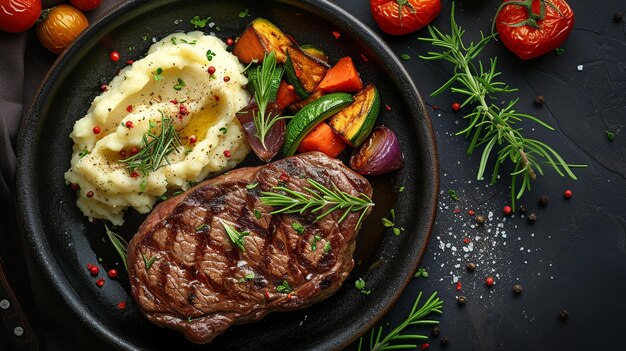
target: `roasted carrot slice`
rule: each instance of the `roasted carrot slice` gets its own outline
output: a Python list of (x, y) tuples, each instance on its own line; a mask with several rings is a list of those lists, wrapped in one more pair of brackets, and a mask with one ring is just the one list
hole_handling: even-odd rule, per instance
[(305, 136), (298, 147), (298, 151), (302, 153), (312, 151), (318, 151), (322, 152), (328, 156), (334, 158), (338, 157), (341, 152), (345, 149), (346, 145), (345, 141), (332, 130), (329, 125), (324, 122), (321, 122)]
[(327, 71), (325, 76), (318, 86), (317, 89), (327, 93), (334, 92), (348, 92), (346, 93), (357, 92), (363, 88), (363, 84), (355, 67), (351, 58), (349, 57), (343, 57), (331, 68)]
[(293, 87), (288, 84), (285, 80), (282, 80), (279, 86), (275, 102), (282, 109), (286, 108), (290, 105), (296, 102), (301, 99), (297, 95)]

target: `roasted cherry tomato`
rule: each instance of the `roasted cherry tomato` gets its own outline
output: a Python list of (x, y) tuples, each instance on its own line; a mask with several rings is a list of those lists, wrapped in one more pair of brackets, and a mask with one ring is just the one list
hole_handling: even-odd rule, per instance
[(506, 0), (499, 8), (495, 18), (495, 27), (504, 45), (522, 59), (526, 60), (537, 57), (557, 49), (565, 40), (573, 28), (574, 22), (574, 13), (565, 0), (530, 0), (518, 1)]
[(43, 19), (36, 28), (37, 35), (44, 47), (55, 53), (60, 53), (73, 42), (76, 37), (88, 26), (88, 20), (82, 12), (72, 6), (61, 4), (53, 8), (48, 12), (44, 14)]
[(70, 0), (71, 4), (77, 8), (83, 11), (90, 11), (95, 9), (100, 6), (101, 2), (101, 0)]
[(411, 33), (425, 26), (437, 17), (441, 9), (441, 4), (440, 0), (370, 0), (370, 6), (373, 17), (382, 31), (389, 34), (396, 35)]
[(0, 0), (0, 30), (13, 33), (23, 32), (35, 24), (40, 15), (42, 6), (40, 0)]

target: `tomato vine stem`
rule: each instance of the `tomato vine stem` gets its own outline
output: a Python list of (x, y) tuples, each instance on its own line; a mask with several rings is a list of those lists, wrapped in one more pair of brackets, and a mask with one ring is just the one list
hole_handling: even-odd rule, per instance
[(511, 27), (519, 27), (523, 26), (528, 25), (536, 29), (542, 29), (538, 22), (544, 19), (546, 14), (546, 6), (548, 6), (555, 10), (560, 15), (564, 17), (563, 13), (561, 12), (555, 4), (549, 1), (545, 0), (539, 0), (540, 6), (540, 13), (538, 14), (533, 11), (532, 5), (535, 0), (524, 0), (522, 1), (511, 1), (503, 2), (498, 8), (495, 15), (492, 24), (491, 32), (493, 33), (494, 31), (496, 20), (501, 10), (508, 6), (519, 6), (525, 8), (527, 15), (527, 19), (519, 22), (513, 23), (507, 23), (505, 24)]

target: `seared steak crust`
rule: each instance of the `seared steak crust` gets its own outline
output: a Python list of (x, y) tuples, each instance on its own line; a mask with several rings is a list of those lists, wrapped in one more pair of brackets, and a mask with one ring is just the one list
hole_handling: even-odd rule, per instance
[[(128, 246), (128, 264), (133, 296), (147, 318), (156, 324), (181, 331), (190, 340), (197, 343), (207, 343), (231, 326), (258, 320), (271, 311), (285, 311), (303, 308), (328, 297), (337, 291), (355, 264), (352, 257), (355, 247), (356, 227), (360, 212), (351, 213), (339, 224), (343, 211), (339, 210), (316, 222), (315, 215), (306, 212), (302, 215), (270, 214), (273, 209), (262, 204), (259, 199), (262, 191), (272, 191), (273, 187), (280, 185), (303, 192), (310, 187), (306, 179), (313, 179), (331, 189), (337, 188), (353, 195), (365, 194), (371, 197), (372, 188), (366, 179), (347, 168), (339, 161), (316, 152), (286, 158), (264, 166), (238, 169), (199, 184), (185, 193), (159, 204), (147, 218)], [(225, 231), (222, 221), (240, 232), (250, 232), (245, 238), (244, 252), (234, 245)], [(277, 287), (287, 285), (293, 290), (290, 294)]]

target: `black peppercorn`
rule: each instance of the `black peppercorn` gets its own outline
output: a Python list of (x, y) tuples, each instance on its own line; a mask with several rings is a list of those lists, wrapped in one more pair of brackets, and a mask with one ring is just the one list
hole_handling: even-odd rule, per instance
[(539, 200), (539, 204), (542, 206), (544, 206), (548, 205), (549, 201), (549, 197), (545, 195), (542, 195)]
[(467, 267), (468, 271), (472, 272), (473, 271), (476, 269), (476, 264), (472, 262), (471, 262), (467, 264)]
[(537, 220), (537, 216), (535, 212), (531, 212), (529, 213), (527, 218), (529, 222), (535, 222)]
[(623, 16), (621, 13), (615, 13), (613, 17), (613, 21), (616, 23), (618, 23), (622, 22)]
[(565, 321), (569, 318), (569, 314), (567, 310), (564, 309), (559, 312), (559, 316), (560, 320)]
[(521, 215), (522, 214), (526, 214), (528, 210), (526, 205), (522, 204), (518, 207), (518, 210)]
[(460, 296), (458, 296), (457, 301), (459, 305), (464, 305), (466, 302), (466, 297), (462, 295)]
[(449, 343), (449, 337), (446, 335), (441, 338), (441, 343), (444, 345), (448, 345)]
[(436, 327), (432, 328), (431, 334), (435, 337), (439, 336), (440, 334), (440, 327), (438, 326), (434, 326)]
[(521, 285), (519, 284), (515, 284), (513, 288), (513, 292), (517, 295), (521, 294), (523, 289)]
[(475, 218), (476, 223), (479, 225), (483, 225), (485, 223), (486, 219), (484, 215), (477, 215)]
[(544, 100), (545, 100), (543, 96), (539, 95), (535, 98), (535, 105), (540, 106), (542, 106), (544, 104)]

